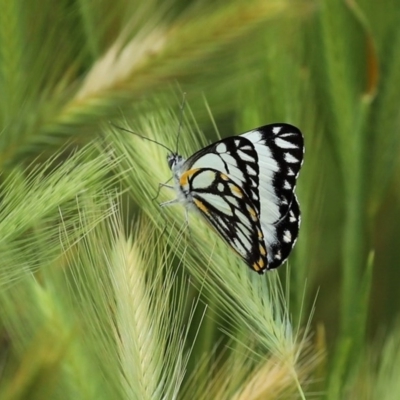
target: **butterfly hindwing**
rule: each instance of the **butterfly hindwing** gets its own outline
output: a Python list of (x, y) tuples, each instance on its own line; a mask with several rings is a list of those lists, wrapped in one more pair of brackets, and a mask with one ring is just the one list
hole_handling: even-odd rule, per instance
[(243, 189), (225, 174), (219, 171), (208, 168), (197, 168), (188, 171), (188, 184), (192, 199), (192, 203), (201, 214), (217, 231), (222, 237), (246, 262), (251, 268), (260, 273), (264, 272), (268, 265), (267, 258), (267, 252), (260, 224), (258, 211)]

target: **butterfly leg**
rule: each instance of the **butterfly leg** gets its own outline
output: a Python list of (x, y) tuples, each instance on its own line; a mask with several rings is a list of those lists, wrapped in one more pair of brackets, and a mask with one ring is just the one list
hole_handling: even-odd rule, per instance
[(159, 183), (159, 188), (164, 187), (171, 189), (174, 189), (174, 186), (162, 183)]
[(185, 208), (185, 220), (187, 227), (189, 224), (189, 219), (188, 210), (189, 209)]
[[(162, 187), (165, 187), (170, 189), (174, 189), (175, 188), (171, 185), (166, 184), (168, 183), (159, 183), (158, 185), (158, 189), (156, 195), (152, 200), (153, 201), (155, 201), (158, 197), (160, 193)], [(170, 178), (167, 182), (168, 182), (172, 179)]]
[(179, 203), (179, 199), (177, 198), (175, 199), (161, 203), (158, 205), (161, 207), (165, 207), (173, 205)]
[(188, 210), (189, 209), (185, 208), (185, 230), (187, 229), (188, 234), (190, 242), (191, 240), (192, 242), (192, 238), (189, 222), (189, 217)]

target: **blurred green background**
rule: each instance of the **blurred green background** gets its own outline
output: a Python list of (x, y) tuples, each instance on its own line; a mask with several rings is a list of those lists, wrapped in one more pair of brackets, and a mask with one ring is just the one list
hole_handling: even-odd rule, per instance
[[(308, 0), (186, 1), (68, 0), (52, 1), (0, 0), (0, 399), (122, 399), (195, 398), (242, 399), (315, 398), (342, 399), (400, 399), (399, 259), (400, 183), (400, 2), (396, 0)], [(234, 135), (268, 123), (285, 122), (298, 126), (305, 136), (306, 154), (297, 189), (302, 211), (301, 235), (288, 264), (261, 277), (251, 272), (208, 232), (208, 227), (194, 218), (186, 228), (183, 209), (160, 210), (157, 204), (168, 192), (153, 202), (159, 184), (170, 177), (163, 148), (110, 126), (109, 120), (174, 148), (184, 92), (186, 100), (179, 149), (185, 157), (216, 138)]]

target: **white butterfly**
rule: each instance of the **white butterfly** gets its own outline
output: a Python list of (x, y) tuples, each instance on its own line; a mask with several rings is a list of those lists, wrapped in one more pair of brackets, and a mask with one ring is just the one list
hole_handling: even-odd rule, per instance
[(161, 205), (165, 206), (179, 202), (190, 208), (196, 209), (216, 230), (229, 245), (240, 255), (250, 268), (261, 274), (266, 270), (279, 267), (288, 257), (297, 239), (301, 220), (298, 201), (294, 192), (298, 175), (303, 162), (304, 148), (304, 141), (300, 130), (288, 124), (272, 124), (263, 126), (238, 136), (225, 138), (198, 151), (186, 160), (180, 154), (172, 153), (167, 156), (168, 163), (173, 173), (174, 186), (168, 186), (176, 190), (177, 198)]

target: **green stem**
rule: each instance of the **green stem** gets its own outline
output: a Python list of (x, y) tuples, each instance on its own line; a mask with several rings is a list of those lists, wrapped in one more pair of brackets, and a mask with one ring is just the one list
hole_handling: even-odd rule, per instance
[[(340, 334), (333, 361), (331, 376), (328, 389), (328, 399), (341, 399), (340, 392), (346, 382), (350, 364), (356, 364), (364, 341), (367, 310), (361, 299), (365, 299), (369, 292), (369, 284), (363, 284), (364, 268), (367, 263), (367, 244), (366, 197), (367, 193), (365, 183), (368, 179), (366, 160), (366, 126), (369, 108), (369, 102), (363, 101), (360, 106), (356, 125), (351, 133), (352, 137), (352, 146), (347, 155), (347, 174), (344, 181), (346, 185), (345, 192), (346, 199), (345, 204), (345, 219), (343, 241), (342, 266), (342, 283), (340, 325)], [(366, 280), (370, 280), (370, 274), (366, 274)]]

